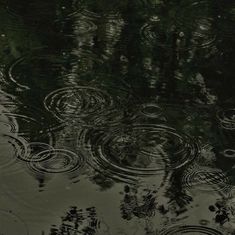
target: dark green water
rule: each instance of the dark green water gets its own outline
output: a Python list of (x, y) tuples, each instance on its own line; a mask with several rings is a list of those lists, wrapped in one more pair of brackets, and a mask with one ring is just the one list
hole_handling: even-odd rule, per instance
[(177, 235), (181, 234), (198, 235), (235, 235), (235, 116), (235, 2), (224, 0), (96, 0), (30, 0), (26, 1), (0, 0), (0, 235)]

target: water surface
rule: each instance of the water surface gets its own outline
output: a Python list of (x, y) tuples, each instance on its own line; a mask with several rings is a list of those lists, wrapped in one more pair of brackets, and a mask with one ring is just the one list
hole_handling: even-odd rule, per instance
[(74, 0), (30, 1), (0, 0), (0, 188), (0, 235), (171, 235), (182, 234), (235, 235), (235, 101), (234, 91), (235, 35), (235, 4), (229, 1), (213, 0), (166, 0), (107, 1)]

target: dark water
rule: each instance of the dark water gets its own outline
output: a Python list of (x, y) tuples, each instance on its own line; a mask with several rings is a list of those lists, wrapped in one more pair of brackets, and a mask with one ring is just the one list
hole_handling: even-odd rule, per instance
[(0, 235), (176, 235), (180, 234), (201, 235), (235, 235), (235, 83), (235, 2), (224, 0), (91, 0), (32, 0), (26, 1), (0, 0)]

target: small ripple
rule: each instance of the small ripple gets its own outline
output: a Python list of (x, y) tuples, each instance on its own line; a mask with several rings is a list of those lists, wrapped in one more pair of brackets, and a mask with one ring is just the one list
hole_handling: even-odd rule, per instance
[(8, 74), (8, 79), (13, 83), (20, 88), (28, 90), (29, 88), (30, 90), (29, 86), (24, 85), (18, 82), (14, 73), (15, 68), (24, 61), (24, 58), (21, 58), (17, 60), (9, 67), (8, 73), (7, 76)]
[(161, 24), (160, 20), (153, 18), (143, 25), (140, 31), (141, 36), (144, 42), (152, 46), (156, 45), (165, 48), (171, 48), (176, 45), (180, 50), (187, 50), (191, 49), (195, 47), (198, 48), (208, 48), (213, 47), (215, 42), (216, 38), (214, 34), (210, 32), (211, 27), (212, 29), (212, 24), (209, 19), (204, 19), (198, 20), (194, 30), (191, 34), (186, 33), (188, 29), (179, 28), (173, 29), (168, 29)]
[(142, 105), (141, 104), (141, 109), (140, 111), (143, 115), (148, 117), (151, 118), (157, 118), (161, 116), (162, 114), (162, 110), (160, 106), (154, 103), (147, 103)]
[(235, 159), (235, 150), (233, 149), (227, 149), (223, 151), (223, 155), (227, 158), (230, 158)]
[(85, 157), (81, 154), (78, 155), (71, 151), (63, 149), (48, 149), (41, 152), (40, 152), (32, 157), (28, 165), (30, 169), (37, 173), (53, 173), (51, 174), (60, 173), (70, 173), (72, 172), (81, 170), (85, 162)]
[[(61, 75), (62, 71), (66, 70), (68, 66), (68, 60), (67, 65), (64, 59), (62, 54), (53, 55), (49, 54), (44, 54), (34, 53), (17, 59), (10, 64), (6, 72), (5, 83), (11, 85), (9, 84), (13, 84), (20, 90), (29, 90), (38, 86), (42, 85), (44, 86), (39, 88), (43, 89), (47, 83), (48, 87), (52, 82), (52, 80), (47, 78), (49, 77), (57, 79)], [(40, 85), (37, 80), (41, 80), (42, 82)]]
[(201, 167), (201, 166), (189, 171), (185, 173), (182, 179), (182, 182), (183, 186), (189, 189), (195, 187), (201, 189), (199, 190), (208, 191), (218, 191), (223, 193), (228, 192), (230, 191), (231, 187), (230, 181), (228, 177), (221, 171), (220, 170), (206, 167)]
[(101, 172), (105, 170), (111, 177), (118, 177), (122, 180), (136, 179), (139, 177), (149, 176), (159, 174), (166, 173), (167, 169), (177, 169), (193, 161), (198, 156), (198, 146), (186, 135), (177, 133), (174, 129), (165, 126), (153, 125), (134, 125), (132, 126), (128, 126), (110, 129), (109, 131), (97, 130), (85, 131), (78, 140), (78, 144), (83, 144), (91, 156), (89, 162), (93, 168)]
[(0, 210), (0, 222), (1, 234), (4, 235), (20, 235), (18, 234), (25, 235), (29, 235), (28, 229), (26, 223), (18, 216), (11, 211)]
[(168, 235), (185, 234), (194, 234), (201, 235), (199, 234), (214, 235), (223, 235), (222, 233), (217, 230), (207, 227), (203, 226), (191, 225), (183, 225), (181, 226), (175, 226), (171, 228), (167, 229), (166, 230), (161, 232), (160, 235)]
[(221, 110), (218, 112), (217, 113), (217, 117), (219, 121), (222, 128), (224, 129), (231, 130), (235, 130), (235, 109), (228, 109), (226, 110)]
[(80, 119), (85, 118), (89, 115), (98, 115), (108, 108), (113, 106), (113, 101), (109, 94), (97, 88), (77, 86), (78, 87), (69, 87), (56, 90), (47, 95), (44, 101), (45, 108), (55, 116), (59, 120), (63, 122), (69, 119), (73, 119), (75, 118)]
[[(195, 48), (211, 48), (215, 47), (216, 35), (213, 29), (213, 18), (211, 12), (211, 7), (207, 1), (186, 1), (188, 2), (183, 2), (178, 5), (178, 8), (174, 9), (170, 12), (164, 12), (167, 10), (159, 8), (157, 14), (149, 18), (146, 22), (142, 27), (140, 31), (141, 36), (143, 40), (147, 45), (156, 46), (172, 49), (175, 47), (180, 50), (189, 50)], [(167, 17), (162, 17), (160, 16), (167, 14)]]
[(42, 115), (37, 121), (34, 117), (30, 117), (30, 116), (13, 113), (12, 113), (5, 112), (0, 115), (0, 123), (4, 126), (9, 127), (9, 132), (15, 134), (16, 134), (26, 139), (31, 141), (35, 140), (43, 139), (51, 143), (53, 142), (53, 136), (50, 130), (54, 128), (52, 128), (48, 130), (44, 125), (43, 119)]

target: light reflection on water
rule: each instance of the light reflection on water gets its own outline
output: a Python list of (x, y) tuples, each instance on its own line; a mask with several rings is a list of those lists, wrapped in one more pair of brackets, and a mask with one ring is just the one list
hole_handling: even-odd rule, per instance
[(234, 3), (206, 0), (174, 1), (112, 1), (54, 0), (46, 3), (36, 0), (20, 3), (14, 0), (3, 0), (0, 6), (0, 183), (0, 235), (76, 235), (162, 235), (189, 234), (232, 235), (235, 230), (234, 176), (235, 172), (235, 157), (234, 58)]

